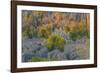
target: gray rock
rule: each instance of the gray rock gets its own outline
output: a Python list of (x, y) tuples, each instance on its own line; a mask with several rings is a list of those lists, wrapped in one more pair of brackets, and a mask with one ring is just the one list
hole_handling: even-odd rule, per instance
[(34, 55), (30, 54), (23, 54), (22, 57), (22, 62), (28, 62), (31, 58), (32, 60), (32, 56)]
[(51, 60), (62, 60), (66, 59), (66, 56), (61, 52), (57, 49), (54, 50), (48, 53), (48, 58)]
[(40, 47), (42, 48), (38, 51), (36, 51), (35, 56), (47, 58), (48, 54), (48, 49), (43, 47)]
[(80, 58), (76, 52), (75, 50), (72, 51), (66, 54), (67, 59), (70, 60), (76, 60)]

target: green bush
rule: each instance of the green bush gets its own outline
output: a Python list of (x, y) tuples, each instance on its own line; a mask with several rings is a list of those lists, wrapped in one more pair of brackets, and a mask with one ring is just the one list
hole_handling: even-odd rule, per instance
[(64, 51), (64, 48), (65, 42), (64, 38), (56, 34), (52, 34), (47, 40), (46, 42), (46, 46), (49, 50), (50, 51), (54, 49), (59, 49), (60, 51)]
[(88, 30), (86, 33), (87, 38), (90, 38), (90, 32)]
[(50, 61), (46, 58), (36, 57), (32, 57), (32, 62), (36, 62), (45, 61)]
[(90, 33), (89, 28), (87, 30), (87, 24), (83, 22), (82, 24), (83, 26), (82, 31), (83, 35), (87, 37), (88, 39), (90, 37)]
[(75, 41), (78, 39), (80, 39), (85, 36), (85, 37), (89, 38), (90, 33), (88, 33), (90, 32), (86, 30), (85, 25), (83, 29), (81, 30), (83, 31), (78, 30), (74, 31), (70, 31), (69, 35), (72, 40)]
[(64, 27), (64, 31), (67, 33), (71, 31), (71, 28), (69, 26), (65, 25)]
[(33, 26), (25, 26), (23, 29), (23, 36), (27, 36), (29, 38), (35, 37), (37, 35), (37, 31), (35, 27)]
[(24, 26), (23, 31), (23, 36), (27, 36), (28, 38), (32, 38), (32, 32), (30, 32), (30, 27), (28, 26)]
[(71, 40), (76, 41), (76, 40), (81, 38), (83, 36), (82, 32), (70, 32), (69, 37), (70, 35)]

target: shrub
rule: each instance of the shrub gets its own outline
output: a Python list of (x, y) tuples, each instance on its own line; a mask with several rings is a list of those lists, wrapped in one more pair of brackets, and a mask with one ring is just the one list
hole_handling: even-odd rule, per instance
[(68, 31), (69, 33), (71, 29), (70, 28), (70, 27), (67, 25), (64, 26), (64, 30), (67, 34)]
[(74, 32), (70, 32), (69, 37), (70, 35), (71, 40), (76, 41), (77, 39), (81, 39), (84, 35), (84, 32), (76, 31)]
[(80, 24), (79, 28), (80, 26), (79, 31), (81, 31), (84, 35), (85, 36), (88, 38), (90, 37), (90, 29), (89, 24), (84, 23), (86, 22), (81, 21)]
[(50, 51), (54, 49), (59, 49), (60, 51), (64, 51), (64, 48), (65, 42), (64, 38), (56, 34), (52, 34), (47, 40), (46, 42), (46, 46), (49, 50)]
[(80, 39), (85, 36), (89, 38), (89, 31), (86, 30), (86, 24), (84, 23), (82, 23), (79, 28), (80, 29), (75, 29), (74, 31), (70, 31), (70, 37), (73, 41), (77, 41), (75, 40)]
[(23, 36), (28, 36), (26, 37), (31, 38), (37, 36), (37, 29), (35, 27), (31, 26), (25, 26), (23, 30)]
[(47, 25), (43, 25), (38, 28), (39, 32), (38, 30), (38, 36), (43, 38), (47, 38), (51, 33), (50, 27), (49, 29), (45, 26)]
[(87, 38), (90, 38), (90, 32), (88, 31), (85, 33)]
[(25, 26), (23, 30), (23, 35), (29, 37), (27, 38), (32, 38), (32, 32), (30, 32), (30, 27), (29, 26)]

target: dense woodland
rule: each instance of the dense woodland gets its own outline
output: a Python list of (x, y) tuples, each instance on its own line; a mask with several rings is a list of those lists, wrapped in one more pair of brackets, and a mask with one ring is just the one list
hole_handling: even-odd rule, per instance
[(87, 13), (80, 13), (62, 12), (38, 11), (27, 10), (23, 10), (22, 13), (22, 62), (31, 62), (48, 61), (53, 61), (70, 60), (78, 60), (89, 59), (89, 55), (90, 41), (90, 15)]

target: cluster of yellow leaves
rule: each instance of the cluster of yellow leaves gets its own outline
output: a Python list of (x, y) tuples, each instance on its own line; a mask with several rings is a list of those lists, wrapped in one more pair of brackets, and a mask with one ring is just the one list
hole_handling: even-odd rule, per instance
[(26, 15), (24, 16), (23, 17), (23, 26), (30, 25), (30, 22), (32, 22), (32, 15)]
[(64, 51), (64, 46), (66, 42), (65, 42), (64, 38), (56, 34), (52, 34), (52, 35), (48, 37), (46, 44), (46, 46), (47, 46), (49, 50), (58, 49), (61, 51)]
[(40, 37), (44, 37), (45, 38), (49, 37), (50, 33), (51, 35), (52, 27), (53, 27), (52, 24), (43, 24), (42, 26), (38, 27), (38, 34)]

